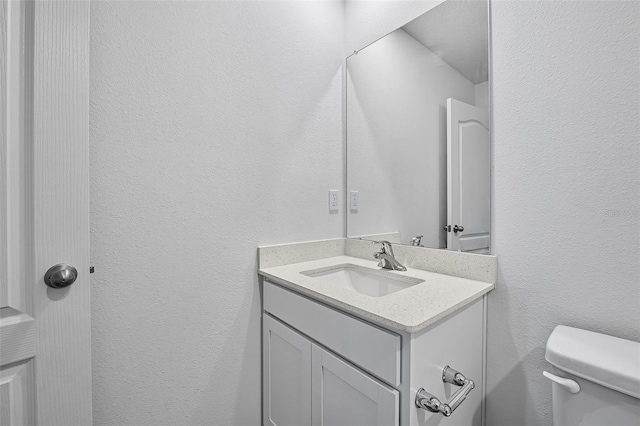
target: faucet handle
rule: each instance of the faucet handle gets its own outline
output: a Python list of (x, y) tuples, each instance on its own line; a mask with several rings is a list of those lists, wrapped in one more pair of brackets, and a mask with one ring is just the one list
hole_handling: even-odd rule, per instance
[(375, 241), (375, 243), (380, 244), (381, 244), (382, 253), (387, 253), (393, 256), (393, 250), (390, 242), (386, 240), (382, 240), (380, 241)]
[(388, 241), (382, 241), (383, 245), (384, 245), (387, 252), (389, 254), (393, 257), (395, 258), (391, 243)]

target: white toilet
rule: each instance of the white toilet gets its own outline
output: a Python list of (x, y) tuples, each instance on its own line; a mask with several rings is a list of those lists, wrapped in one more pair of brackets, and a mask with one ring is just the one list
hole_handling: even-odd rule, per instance
[(554, 366), (553, 373), (545, 371), (543, 374), (552, 381), (553, 409), (554, 426), (592, 425), (597, 426), (640, 426), (640, 343), (566, 326), (557, 326), (549, 337), (546, 348), (546, 360)]

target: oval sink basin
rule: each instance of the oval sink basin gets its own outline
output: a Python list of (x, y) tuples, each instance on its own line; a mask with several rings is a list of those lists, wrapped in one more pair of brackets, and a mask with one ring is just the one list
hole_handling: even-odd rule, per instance
[(304, 271), (300, 274), (326, 281), (338, 286), (349, 289), (368, 296), (377, 297), (385, 296), (423, 282), (424, 280), (416, 278), (399, 275), (383, 270), (377, 270), (357, 265), (349, 264), (342, 264), (319, 269)]

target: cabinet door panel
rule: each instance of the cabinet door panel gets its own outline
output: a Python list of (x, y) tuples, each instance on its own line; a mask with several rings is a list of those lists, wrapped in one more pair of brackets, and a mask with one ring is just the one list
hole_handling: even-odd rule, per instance
[(263, 318), (263, 421), (264, 425), (283, 426), (303, 426), (311, 424), (311, 342), (285, 325), (265, 314)]
[(290, 291), (265, 281), (264, 286), (264, 310), (286, 323), (358, 366), (383, 380), (392, 386), (400, 386), (401, 339), (399, 335), (355, 318)]
[(314, 345), (312, 349), (312, 390), (313, 396), (312, 417), (314, 426), (373, 426), (377, 425), (384, 426), (398, 425), (399, 419), (399, 396), (398, 391), (390, 388), (319, 347)]

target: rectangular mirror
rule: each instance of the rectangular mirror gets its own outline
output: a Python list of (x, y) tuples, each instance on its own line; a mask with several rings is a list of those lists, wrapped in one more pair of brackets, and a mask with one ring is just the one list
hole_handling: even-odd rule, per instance
[(486, 1), (447, 0), (412, 21), (347, 58), (347, 236), (368, 239), (386, 239), (398, 243), (478, 253), (490, 253), (490, 121), (488, 63), (488, 5)]

